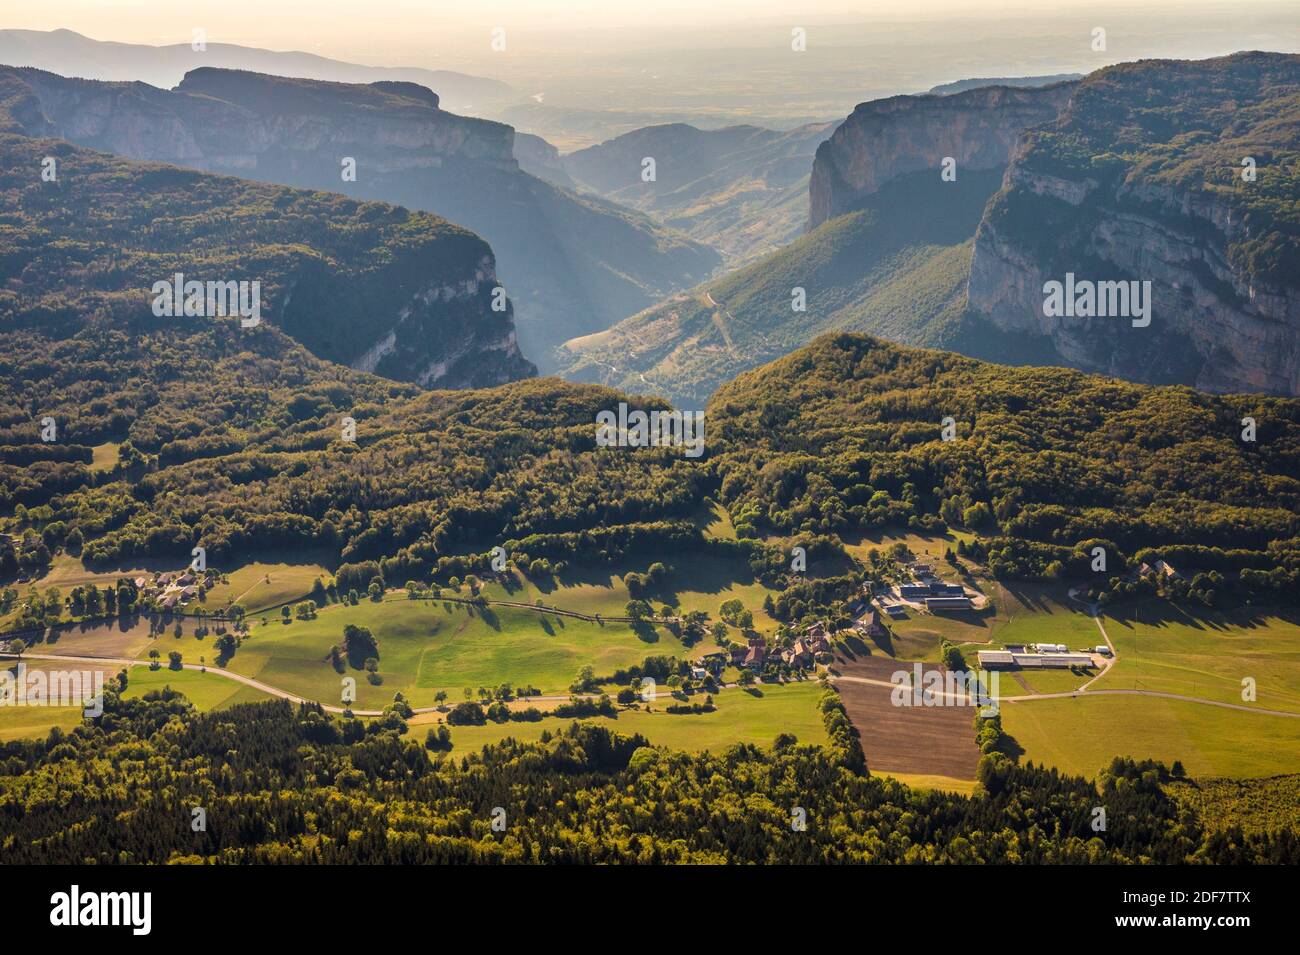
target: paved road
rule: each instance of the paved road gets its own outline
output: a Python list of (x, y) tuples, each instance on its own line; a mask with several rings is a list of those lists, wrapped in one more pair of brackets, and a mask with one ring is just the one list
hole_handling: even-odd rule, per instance
[[(998, 697), (998, 702), (1020, 703), (1040, 700), (1091, 697), (1103, 695), (1134, 695), (1163, 698), (1249, 712), (1300, 719), (1300, 712), (1281, 711), (1242, 704), (1237, 704), (1197, 697), (1152, 690), (1128, 689), (1116, 689), (1086, 690), (1081, 689), (1064, 692)], [(888, 681), (862, 677), (839, 676), (832, 678), (836, 681), (844, 681), (895, 689), (899, 685)], [(931, 695), (957, 700), (964, 705), (968, 705), (969, 695), (936, 690)]]
[(1090, 604), (1075, 596), (1074, 591), (1069, 591), (1069, 597), (1085, 607), (1097, 626), (1110, 651), (1110, 655), (1105, 665), (1098, 674), (1082, 686), (1079, 690), (1087, 690), (1098, 680), (1107, 674), (1111, 668), (1118, 660), (1118, 654), (1104, 627), (1099, 610), (1099, 604)]

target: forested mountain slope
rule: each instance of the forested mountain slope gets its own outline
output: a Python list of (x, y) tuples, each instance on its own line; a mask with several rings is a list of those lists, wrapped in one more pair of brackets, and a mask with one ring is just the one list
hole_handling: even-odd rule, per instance
[[(756, 263), (666, 301), (605, 331), (566, 342), (557, 355), (566, 376), (664, 395), (676, 402), (701, 406), (716, 387), (734, 375), (786, 353), (831, 330), (861, 331), (912, 344), (954, 347), (983, 332), (964, 328), (965, 294), (972, 238), (1022, 130), (1056, 116), (1074, 88), (1068, 83), (1037, 89), (984, 87), (950, 95), (899, 96), (863, 104), (816, 147), (805, 208), (810, 233)], [(957, 164), (943, 176), (945, 158)], [(1033, 357), (1018, 349), (1015, 358)]]
[[(861, 335), (825, 336), (799, 352), (742, 376), (718, 391), (709, 406), (723, 497), (737, 519), (748, 514), (756, 530), (828, 532), (882, 522), (900, 499), (904, 516), (938, 514), (952, 519), (978, 504), (983, 532), (1019, 540), (1008, 545), (1008, 570), (1042, 569), (1054, 547), (1068, 549), (1092, 538), (1106, 539), (1128, 554), (1165, 544), (1254, 551), (1260, 566), (1270, 566), (1269, 553), (1296, 568), (1300, 528), (1300, 400), (1247, 395), (1209, 395), (1184, 387), (1149, 387), (1058, 368), (1006, 367), (946, 353), (890, 345)], [(1243, 418), (1256, 422), (1255, 440), (1243, 440)], [(944, 418), (952, 418), (952, 440), (943, 440)]]
[(513, 156), (514, 129), (503, 124), (459, 116), (441, 109), (436, 92), (412, 83), (341, 84), (204, 68), (191, 71), (175, 90), (164, 91), (138, 83), (103, 83), (70, 79), (34, 70), (4, 70), (2, 79), (24, 102), (14, 119), (28, 135), (56, 136), (132, 158), (155, 160), (300, 187), (341, 192), (360, 199), (376, 199), (434, 213), (483, 236), (492, 246), (502, 284), (514, 305), (522, 351), (533, 360), (546, 362), (553, 346), (570, 337), (602, 328), (708, 276), (719, 260), (715, 252), (638, 214), (593, 196), (584, 197), (522, 172)]
[[(175, 317), (159, 317), (155, 283), (174, 285), (177, 273), (192, 282), (246, 282), (249, 299), (257, 281), (259, 319), (301, 342), (320, 357), (431, 387), (489, 386), (536, 373), (516, 347), (511, 312), (491, 310), (491, 290), (496, 284), (491, 251), (479, 237), (430, 215), (331, 194), (306, 192), (154, 164), (125, 161), (56, 141), (0, 134), (0, 209), (8, 226), (0, 236), (0, 313), (4, 335), (21, 337), (4, 350), (9, 361), (34, 348), (31, 338), (46, 339), (53, 354), (83, 335), (106, 331), (141, 338), (133, 350), (147, 350), (150, 338), (209, 335), (219, 318), (180, 314), (183, 302), (173, 302)], [(81, 370), (70, 357), (55, 362), (56, 371), (76, 376)], [(264, 328), (241, 328), (255, 338)], [(23, 378), (10, 379), (9, 387), (21, 387)]]
[[(859, 209), (832, 219), (771, 255), (627, 319), (607, 331), (571, 340), (560, 351), (565, 377), (606, 383), (632, 391), (664, 395), (677, 404), (702, 407), (716, 388), (735, 375), (797, 349), (822, 333), (838, 330), (867, 332), (904, 343), (951, 347), (965, 335), (965, 291), (974, 234), (988, 198), (999, 188), (1001, 169), (963, 173), (956, 182), (940, 184), (936, 173), (915, 173), (901, 177), (862, 202)], [(802, 312), (795, 309), (797, 290), (803, 290)]]
[[(343, 562), (376, 561), (375, 571), (397, 582), (445, 571), (447, 558), (460, 553), (459, 572), (487, 566), (490, 548), (510, 542), (509, 553), (599, 563), (622, 555), (711, 548), (691, 519), (709, 494), (725, 503), (742, 538), (738, 550), (766, 567), (770, 556), (745, 541), (763, 534), (841, 534), (899, 525), (935, 530), (950, 522), (976, 526), (989, 543), (989, 563), (997, 573), (1029, 578), (1088, 572), (1089, 548), (1102, 541), (1115, 571), (1147, 549), (1177, 548), (1182, 566), (1231, 572), (1246, 592), (1291, 593), (1300, 580), (1300, 401), (1256, 396), (1210, 396), (1179, 388), (1150, 388), (1059, 369), (1011, 368), (847, 334), (828, 336), (719, 390), (705, 414), (705, 457), (687, 458), (680, 447), (597, 448), (595, 414), (634, 399), (602, 387), (539, 379), (486, 390), (424, 393), (307, 364), (291, 389), (263, 384), (298, 364), (291, 353), (248, 355), (218, 326), (192, 345), (228, 385), (220, 402), (180, 380), (169, 353), (136, 348), (119, 332), (86, 333), (56, 351), (53, 382), (48, 348), (28, 348), (6, 367), (4, 454), (8, 506), (49, 504), (48, 519), (79, 530), (91, 561), (185, 554), (198, 542), (216, 559), (239, 562), (278, 546), (325, 549)], [(132, 457), (111, 474), (89, 471), (90, 446), (111, 433), (131, 440)], [(41, 444), (30, 408), (48, 409), (67, 426), (69, 447)], [(357, 419), (356, 442), (342, 441), (338, 422), (344, 414)], [(1257, 441), (1241, 441), (1246, 416), (1257, 422)], [(943, 440), (944, 418), (951, 417), (953, 440)], [(94, 417), (76, 416), (78, 405), (97, 409)], [(74, 373), (85, 383), (63, 390)], [(114, 367), (104, 353), (124, 355)]]

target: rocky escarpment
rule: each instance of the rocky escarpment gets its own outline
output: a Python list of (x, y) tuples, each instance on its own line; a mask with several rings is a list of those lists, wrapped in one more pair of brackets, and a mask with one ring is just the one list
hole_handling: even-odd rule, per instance
[(721, 259), (715, 251), (640, 215), (522, 172), (514, 157), (515, 131), (507, 125), (454, 115), (440, 109), (437, 93), (411, 83), (383, 82), (360, 85), (305, 80), (210, 68), (191, 71), (175, 90), (164, 91), (142, 84), (73, 80), (30, 69), (0, 69), (27, 94), (16, 98), (29, 135), (51, 135), (132, 158), (157, 160), (293, 186), (332, 191), (431, 212), (474, 231), (490, 242), (501, 278), (510, 295), (524, 353), (544, 359), (561, 340), (600, 329), (710, 275)]
[[(141, 334), (192, 334), (237, 315), (255, 321), (240, 328), (276, 327), (321, 358), (435, 388), (487, 387), (537, 374), (518, 349), (510, 303), (494, 292), (499, 286), (490, 247), (478, 236), (432, 215), (320, 191), (306, 191), (167, 165), (122, 159), (52, 139), (36, 139), (4, 131), (0, 133), (0, 178), (16, 187), (0, 191), (0, 210), (7, 224), (5, 261), (0, 266), (0, 325), (30, 323), (63, 340), (96, 323)], [(13, 96), (0, 75), (0, 104), (31, 105), (21, 96)], [(11, 130), (16, 120), (0, 108), (0, 130)]]
[(1076, 84), (1062, 83), (1040, 88), (981, 87), (949, 95), (898, 96), (862, 103), (817, 150), (809, 190), (809, 231), (832, 218), (857, 209), (886, 182), (905, 174), (933, 168), (937, 177), (945, 156), (956, 160), (958, 178), (962, 170), (991, 170), (1006, 165), (1023, 130), (1055, 119), (1067, 102)]
[(304, 177), (315, 162), (328, 167), (317, 171), (342, 184), (341, 158), (356, 158), (360, 174), (434, 166), (453, 158), (514, 168), (512, 128), (503, 124), (458, 116), (440, 110), (437, 93), (412, 83), (386, 81), (360, 85), (294, 79), (239, 71), (204, 68), (191, 71), (173, 92), (138, 83), (73, 80), (35, 69), (16, 70), (40, 103), (42, 124), (28, 133), (50, 135), (131, 158), (163, 161), (219, 172), (254, 176), (293, 162)]
[[(1004, 332), (1046, 339), (1067, 364), (1144, 381), (1187, 383), (1206, 390), (1300, 394), (1300, 225), (1293, 206), (1300, 187), (1300, 56), (1252, 53), (1198, 62), (1150, 61), (1105, 69), (1084, 79), (1067, 111), (1051, 126), (1029, 133), (1005, 175), (1002, 191), (990, 202), (977, 236), (968, 290), (969, 307)], [(1069, 272), (1078, 280), (1150, 282), (1151, 324), (1139, 328), (1124, 317), (1066, 317), (1045, 308), (1044, 283), (1064, 280)], [(1247, 157), (1254, 162), (1254, 176), (1244, 175)]]
[[(347, 360), (355, 368), (431, 388), (450, 389), (490, 387), (536, 375), (536, 367), (520, 353), (508, 299), (502, 312), (492, 311), (493, 290), (499, 285), (491, 256), (485, 253), (471, 269), (460, 269), (414, 289), (384, 312), (391, 324), (387, 332), (364, 352)], [(299, 319), (311, 322), (311, 313), (291, 297), (286, 322), (292, 329)]]

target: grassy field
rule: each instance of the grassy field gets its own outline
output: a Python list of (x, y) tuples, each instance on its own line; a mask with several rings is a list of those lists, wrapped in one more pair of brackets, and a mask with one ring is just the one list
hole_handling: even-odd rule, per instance
[(661, 561), (674, 569), (664, 591), (648, 598), (657, 611), (664, 604), (680, 613), (698, 610), (706, 612), (716, 621), (721, 603), (737, 598), (753, 613), (755, 629), (761, 632), (772, 632), (779, 624), (762, 610), (763, 600), (771, 591), (753, 578), (745, 562), (705, 556), (665, 553), (599, 570), (575, 568), (561, 578), (535, 582), (516, 572), (509, 587), (494, 582), (483, 587), (483, 595), (489, 598), (533, 603), (540, 598), (546, 605), (606, 616), (623, 616), (630, 596), (621, 578), (629, 572), (643, 573), (652, 562)]
[[(1003, 708), (1003, 725), (1025, 750), (1023, 758), (1092, 776), (1115, 755), (1158, 758), (1168, 764), (1180, 759), (1191, 775), (1242, 778), (1266, 776), (1300, 770), (1300, 719), (1239, 712), (1201, 704), (1135, 696), (1094, 696), (1090, 698), (1009, 704)], [(1267, 610), (1212, 612), (1154, 600), (1119, 607), (1102, 619), (1119, 659), (1091, 689), (1144, 689), (1241, 704), (1242, 677), (1256, 679), (1259, 707), (1300, 713), (1300, 625)], [(1039, 594), (1020, 600), (1024, 609), (994, 633), (999, 643), (1058, 642), (1074, 647), (1103, 642), (1093, 620)], [(1091, 678), (1063, 671), (1023, 671), (1002, 677), (1002, 695), (1017, 695), (1021, 681), (1039, 693), (1067, 692)]]
[(182, 693), (199, 709), (205, 711), (217, 710), (241, 703), (262, 701), (274, 698), (266, 693), (211, 672), (206, 673), (192, 670), (173, 671), (164, 666), (158, 670), (137, 666), (129, 670), (126, 697), (131, 698), (142, 696), (149, 692), (169, 686), (174, 690)]
[(1192, 807), (1209, 828), (1218, 830), (1240, 825), (1244, 831), (1260, 833), (1274, 832), (1285, 824), (1294, 825), (1296, 806), (1300, 804), (1300, 774), (1257, 779), (1240, 780), (1226, 779), (1205, 779), (1170, 782), (1165, 788), (1176, 800)]
[(1244, 609), (1221, 614), (1156, 600), (1121, 608), (1122, 616), (1106, 616), (1104, 623), (1118, 653), (1118, 661), (1094, 688), (1142, 688), (1241, 704), (1243, 677), (1255, 679), (1259, 707), (1300, 712), (1300, 626), (1293, 615), (1288, 619), (1268, 611)]
[[(304, 596), (309, 593), (317, 576), (327, 581), (332, 575), (322, 564), (311, 562), (268, 561), (248, 564), (230, 572), (225, 583), (219, 583), (209, 591), (202, 603), (194, 605), (215, 613), (234, 601), (240, 602), (248, 612), (253, 612)], [(122, 577), (151, 576), (155, 573), (181, 571), (188, 565), (175, 560), (146, 559), (108, 568), (86, 567), (80, 559), (61, 553), (56, 555), (48, 572), (36, 581), (18, 586), (20, 596), (32, 585), (43, 591), (49, 587), (57, 587), (64, 592), (81, 585), (92, 583), (100, 587), (111, 586)], [(4, 628), (16, 615), (16, 607), (0, 619), (0, 629)]]
[(920, 534), (898, 526), (867, 534), (849, 534), (842, 537), (846, 549), (850, 555), (866, 564), (868, 553), (873, 549), (884, 552), (898, 543), (904, 543), (918, 559), (927, 560), (940, 567), (946, 567), (942, 558), (948, 549), (956, 549), (959, 540), (965, 539), (969, 542), (975, 535), (957, 530), (950, 530), (944, 534)]
[(1001, 708), (1003, 728), (1023, 747), (1022, 760), (1055, 766), (1067, 772), (1093, 777), (1117, 755), (1162, 760), (1167, 766), (1180, 759), (1189, 774), (1198, 777), (1259, 777), (1295, 772), (1300, 765), (1300, 719), (1234, 711), (1202, 704), (1136, 696), (1088, 696), (1069, 699), (1008, 703)]
[(14, 739), (35, 738), (44, 738), (52, 728), (58, 727), (66, 732), (72, 730), (82, 722), (82, 709), (77, 707), (0, 707), (0, 742), (7, 742)]
[[(671, 715), (662, 711), (667, 702), (660, 700), (654, 704), (655, 713), (638, 710), (621, 712), (616, 719), (598, 718), (591, 720), (626, 735), (640, 733), (653, 744), (686, 751), (718, 751), (736, 743), (748, 743), (768, 747), (780, 733), (792, 733), (801, 743), (820, 744), (826, 742), (825, 730), (816, 703), (822, 688), (811, 681), (780, 686), (761, 686), (753, 694), (738, 688), (727, 689), (713, 696), (718, 709), (713, 713), (694, 715)], [(573, 721), (553, 718), (536, 723), (509, 723), (451, 727), (453, 744), (457, 750), (473, 750), (508, 737), (526, 741), (537, 740), (547, 729), (553, 733)], [(434, 714), (422, 714), (411, 721), (413, 730), (423, 736), (417, 725), (436, 722)]]
[[(1097, 675), (1098, 670), (1087, 670), (1084, 674), (1075, 673), (1068, 669), (1044, 669), (1042, 670), (1026, 670), (1016, 671), (1016, 676), (1028, 686), (1033, 693), (1048, 694), (1074, 691)], [(1001, 677), (1001, 691), (1003, 695), (1019, 695), (1020, 690), (1019, 682), (1005, 671)]]
[(117, 466), (120, 458), (120, 442), (107, 442), (92, 448), (92, 461), (90, 467), (90, 471), (110, 471)]
[(978, 786), (977, 780), (959, 779), (938, 775), (909, 774), (888, 772), (872, 773), (885, 778), (894, 779), (910, 788), (924, 790), (928, 789), (969, 795), (975, 792)]
[(332, 575), (322, 564), (309, 562), (258, 562), (245, 565), (226, 574), (226, 582), (212, 588), (201, 606), (214, 611), (237, 602), (250, 614), (309, 594), (317, 577), (328, 582)]
[[(627, 625), (589, 622), (506, 607), (479, 609), (449, 601), (412, 601), (394, 591), (381, 602), (326, 605), (314, 620), (283, 623), (276, 611), (252, 615), (251, 633), (228, 665), (230, 669), (307, 698), (339, 703), (344, 675), (356, 680), (358, 708), (381, 708), (400, 690), (416, 706), (432, 705), (438, 692), (457, 702), (467, 688), (532, 685), (545, 694), (563, 694), (585, 665), (603, 677), (655, 653), (691, 658), (715, 649), (709, 637), (688, 650), (664, 627), (638, 633)], [(1030, 759), (1093, 776), (1114, 754), (1181, 761), (1193, 775), (1242, 778), (1294, 771), (1300, 764), (1300, 721), (1152, 698), (1101, 697), (1007, 705), (1003, 722)], [(1153, 601), (1118, 610), (1104, 620), (1120, 659), (1094, 688), (1140, 687), (1239, 703), (1243, 676), (1257, 680), (1260, 707), (1300, 712), (1300, 623), (1269, 611), (1213, 613)], [(907, 661), (936, 659), (942, 639), (957, 643), (971, 661), (980, 646), (1051, 641), (1079, 649), (1103, 642), (1095, 622), (1068, 599), (1063, 586), (999, 584), (966, 565), (992, 605), (983, 612), (947, 615), (918, 614), (893, 623), (894, 639), (870, 652)], [(678, 611), (703, 610), (716, 619), (720, 604), (735, 597), (753, 612), (757, 630), (770, 633), (778, 625), (761, 610), (767, 589), (751, 578), (743, 562), (666, 554), (599, 571), (575, 567), (559, 579), (532, 581), (520, 575), (484, 587), (485, 597), (620, 617), (629, 598), (621, 576), (660, 559), (674, 568), (666, 589), (650, 600)], [(628, 711), (616, 724), (672, 748), (705, 749), (743, 740), (767, 745), (779, 731), (793, 732), (802, 740), (822, 739), (822, 726), (810, 699), (795, 705), (800, 693), (814, 694), (816, 687), (765, 688), (762, 699), (727, 690), (717, 713), (695, 717)], [(213, 638), (195, 639), (191, 621), (183, 622), (183, 636), (150, 637), (144, 620), (97, 627), (67, 627), (40, 650), (145, 659), (149, 649), (182, 651), (185, 662), (214, 661)], [(236, 598), (247, 607), (267, 607), (304, 595), (326, 570), (320, 563), (267, 561), (237, 569), (206, 601), (210, 610)], [(258, 695), (217, 677), (132, 670), (131, 692), (171, 681), (206, 710)], [(380, 685), (372, 685), (361, 670), (337, 674), (327, 658), (348, 622), (371, 628), (380, 643)], [(1069, 692), (1092, 677), (1063, 671), (1031, 671), (1003, 677), (1002, 695)], [(476, 746), (507, 734), (531, 739), (558, 721), (456, 729), (459, 744)], [(0, 737), (42, 733), (64, 713), (21, 711), (0, 717)], [(863, 551), (902, 540), (916, 553), (939, 557), (953, 539), (887, 535), (853, 541), (849, 548)], [(61, 556), (46, 580), (67, 588), (91, 574), (79, 562)], [(726, 512), (712, 503), (699, 517), (717, 537), (735, 533)], [(939, 778), (915, 784), (954, 788)], [(114, 580), (123, 570), (92, 577)]]
[[(164, 668), (155, 671), (145, 666), (136, 666), (129, 669), (126, 696), (131, 699), (168, 686), (185, 695), (199, 710), (210, 711), (241, 703), (270, 699), (268, 695), (217, 674), (186, 670), (174, 671)], [(55, 726), (67, 731), (81, 724), (83, 711), (81, 707), (0, 706), (0, 742), (13, 739), (43, 737)], [(28, 669), (52, 669), (59, 665), (52, 661), (28, 661)], [(112, 678), (120, 667), (103, 668), (105, 679)], [(77, 663), (76, 669), (87, 669), (87, 664)]]
[[(391, 594), (380, 604), (365, 599), (359, 605), (333, 604), (321, 609), (316, 619), (283, 624), (278, 616), (257, 619), (228, 668), (307, 698), (333, 703), (340, 701), (343, 676), (357, 681), (356, 705), (362, 708), (382, 707), (400, 690), (415, 706), (432, 705), (439, 690), (459, 701), (466, 687), (531, 684), (547, 694), (564, 693), (583, 667), (590, 664), (600, 676), (639, 662), (648, 654), (689, 655), (680, 642), (664, 629), (645, 640), (625, 624), (599, 624), (505, 607), (479, 609), (450, 601), (409, 601), (404, 594)], [(349, 667), (345, 674), (336, 673), (328, 659), (331, 646), (340, 642), (346, 624), (369, 627), (378, 641), (380, 686), (370, 685), (364, 672)], [(183, 639), (165, 636), (156, 641), (161, 652), (179, 648), (187, 662), (196, 662), (200, 652), (212, 660), (211, 640), (197, 641), (188, 629)]]
[[(585, 665), (604, 676), (658, 653), (690, 658), (716, 648), (709, 637), (688, 651), (665, 627), (638, 633), (625, 624), (601, 624), (507, 607), (488, 608), (486, 613), (452, 601), (408, 601), (404, 592), (390, 592), (380, 604), (366, 599), (356, 606), (337, 603), (321, 608), (315, 620), (283, 623), (278, 612), (250, 615), (250, 635), (227, 665), (233, 670), (305, 697), (331, 703), (340, 701), (343, 675), (356, 678), (358, 707), (381, 707), (400, 690), (416, 705), (431, 705), (440, 690), (459, 700), (465, 687), (531, 684), (546, 693), (564, 693)], [(715, 617), (722, 602), (736, 597), (754, 612), (757, 628), (771, 630), (777, 625), (761, 611), (766, 589), (750, 578), (743, 562), (700, 557), (677, 558), (672, 582), (678, 589), (654, 595), (653, 605), (667, 604), (678, 611), (703, 610)], [(142, 659), (154, 647), (163, 655), (178, 649), (186, 662), (214, 662), (213, 637), (195, 639), (193, 621), (182, 620), (183, 637), (174, 637), (171, 623), (162, 637), (150, 638), (146, 621), (61, 628), (56, 641), (40, 646), (42, 651)], [(629, 596), (620, 576), (630, 570), (645, 571), (654, 556), (638, 564), (597, 573), (578, 569), (559, 580), (533, 582), (517, 574), (509, 585), (492, 583), (482, 589), (486, 598), (550, 605), (608, 616), (623, 616)], [(233, 597), (246, 605), (271, 604), (306, 593), (323, 568), (316, 564), (261, 564), (231, 572), (228, 582), (210, 593), (205, 607), (215, 610)], [(380, 641), (380, 685), (371, 685), (363, 671), (336, 673), (328, 661), (331, 646), (340, 642), (345, 624), (368, 626)]]
[(705, 500), (705, 508), (697, 522), (705, 536), (713, 539), (730, 540), (737, 540), (737, 535), (734, 524), (728, 512), (722, 505), (711, 498)]

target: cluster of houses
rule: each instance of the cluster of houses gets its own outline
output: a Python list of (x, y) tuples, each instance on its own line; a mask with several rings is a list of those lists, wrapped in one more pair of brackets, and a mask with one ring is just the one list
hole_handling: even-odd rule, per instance
[(968, 610), (973, 608), (971, 597), (967, 596), (963, 585), (947, 583), (936, 576), (933, 569), (929, 564), (917, 562), (908, 567), (914, 578), (912, 583), (899, 585), (900, 596), (907, 600), (923, 602), (927, 610)]
[(791, 667), (804, 668), (812, 666), (817, 654), (832, 650), (825, 623), (819, 622), (808, 627), (797, 637), (790, 648), (777, 652), (770, 651), (761, 637), (751, 637), (746, 647), (733, 648), (730, 652), (730, 664), (759, 672), (769, 663), (777, 660)]
[(199, 596), (201, 578), (192, 569), (175, 573), (163, 573), (156, 575), (152, 581), (143, 576), (136, 577), (133, 582), (142, 598), (153, 598), (162, 609), (169, 610), (174, 609), (178, 606), (184, 606)]

